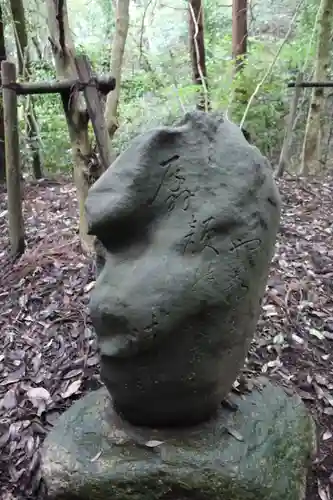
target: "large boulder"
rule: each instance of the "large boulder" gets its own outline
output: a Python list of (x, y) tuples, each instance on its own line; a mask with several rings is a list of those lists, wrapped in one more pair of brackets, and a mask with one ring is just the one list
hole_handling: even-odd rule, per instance
[(84, 397), (62, 415), (44, 443), (42, 472), (48, 490), (49, 500), (167, 500), (191, 498), (205, 500), (304, 500), (306, 472), (311, 454), (315, 449), (315, 430), (313, 422), (298, 396), (288, 397), (282, 389), (262, 380), (262, 388), (242, 397), (235, 397), (234, 401), (239, 407), (234, 412), (221, 407), (217, 416), (212, 420), (193, 428), (156, 431), (150, 429), (134, 427), (121, 421), (111, 408), (107, 390), (103, 388)]
[(91, 316), (98, 337), (101, 354), (101, 376), (112, 397), (116, 411), (133, 424), (153, 426), (193, 424), (209, 418), (229, 391), (243, 364), (257, 323), (279, 223), (280, 199), (273, 179), (271, 166), (255, 147), (249, 145), (239, 128), (219, 115), (194, 112), (188, 114), (176, 127), (159, 127), (137, 138), (90, 189), (86, 203), (86, 211), (90, 234), (96, 235), (104, 250), (105, 258), (91, 298)]

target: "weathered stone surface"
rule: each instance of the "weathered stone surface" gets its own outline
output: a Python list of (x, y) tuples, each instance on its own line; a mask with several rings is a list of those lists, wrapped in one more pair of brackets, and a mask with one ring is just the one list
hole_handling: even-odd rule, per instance
[(116, 411), (133, 424), (153, 426), (189, 424), (203, 421), (215, 412), (224, 396), (228, 393), (243, 363), (256, 326), (278, 227), (280, 202), (269, 164), (256, 148), (249, 145), (239, 128), (219, 115), (194, 112), (186, 115), (182, 123), (175, 127), (161, 127), (137, 138), (92, 187), (85, 203), (90, 233), (96, 235), (106, 248), (106, 259), (91, 297), (91, 314), (101, 348), (101, 376), (112, 396)]
[(145, 428), (137, 428), (124, 423), (110, 410), (107, 389), (102, 389), (89, 394), (64, 413), (46, 439), (43, 451), (43, 473), (51, 500), (139, 500), (172, 499), (181, 500), (187, 498), (207, 500), (299, 500), (303, 498), (307, 465), (315, 444), (315, 431), (313, 422), (299, 398), (287, 396), (282, 389), (264, 381), (262, 391), (256, 390), (242, 398), (234, 397), (239, 409), (235, 412), (221, 408), (216, 418), (190, 429), (157, 431)]

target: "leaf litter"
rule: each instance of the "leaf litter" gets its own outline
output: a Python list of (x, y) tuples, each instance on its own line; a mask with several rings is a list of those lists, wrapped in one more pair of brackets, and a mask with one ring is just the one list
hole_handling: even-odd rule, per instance
[[(17, 500), (37, 498), (40, 481), (40, 449), (45, 437), (63, 411), (89, 391), (100, 388), (98, 349), (88, 310), (89, 295), (94, 285), (94, 264), (80, 250), (78, 231), (78, 211), (75, 188), (65, 178), (56, 182), (24, 183), (24, 211), (27, 245), (26, 253), (13, 264), (9, 257), (6, 194), (0, 189), (0, 255), (2, 262), (0, 281), (0, 326), (1, 330), (0, 369), (0, 498)], [(333, 177), (307, 183), (289, 178), (278, 181), (284, 205), (280, 230), (256, 334), (243, 371), (233, 387), (236, 392), (255, 386), (256, 376), (263, 375), (285, 387), (287, 393), (297, 392), (309, 409), (317, 423), (319, 448), (309, 473), (306, 500), (330, 499), (333, 480), (333, 215), (332, 205)], [(160, 443), (148, 442), (147, 446), (159, 446)], [(99, 454), (91, 459), (98, 460)]]

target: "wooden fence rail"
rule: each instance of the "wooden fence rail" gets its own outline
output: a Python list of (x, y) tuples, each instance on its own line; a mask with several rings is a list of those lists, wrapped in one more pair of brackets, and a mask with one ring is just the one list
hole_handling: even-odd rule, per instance
[(101, 78), (93, 77), (86, 81), (80, 81), (79, 79), (73, 80), (67, 80), (44, 82), (12, 82), (2, 85), (1, 89), (9, 88), (17, 93), (17, 95), (46, 94), (59, 93), (73, 90), (82, 91), (89, 86), (104, 94), (106, 94), (115, 88), (115, 80), (112, 76), (99, 77)]
[(333, 88), (333, 82), (328, 82), (330, 81), (324, 82), (307, 82), (301, 81), (296, 83), (296, 81), (294, 82), (289, 82), (287, 85), (288, 88), (293, 88), (297, 87), (306, 88)]

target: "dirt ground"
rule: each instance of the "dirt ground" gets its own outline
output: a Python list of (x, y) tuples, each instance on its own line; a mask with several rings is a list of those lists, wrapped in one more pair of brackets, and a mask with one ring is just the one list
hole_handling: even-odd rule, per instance
[[(13, 264), (8, 255), (7, 209), (4, 190), (0, 191), (0, 253), (2, 264), (0, 279), (0, 499), (35, 499), (39, 484), (39, 450), (45, 436), (58, 416), (76, 400), (87, 392), (100, 386), (98, 355), (96, 341), (89, 318), (87, 304), (94, 277), (93, 264), (81, 253), (77, 231), (78, 225), (75, 189), (67, 180), (24, 185), (24, 212), (27, 241), (27, 249), (23, 257)], [(330, 500), (333, 486), (333, 203), (333, 177), (308, 184), (287, 178), (279, 183), (283, 201), (283, 214), (278, 242), (256, 335), (242, 375), (251, 385), (251, 378), (258, 374), (265, 374), (285, 387), (287, 391), (297, 391), (311, 411), (318, 428), (318, 455), (314, 457), (308, 480), (307, 500)]]

